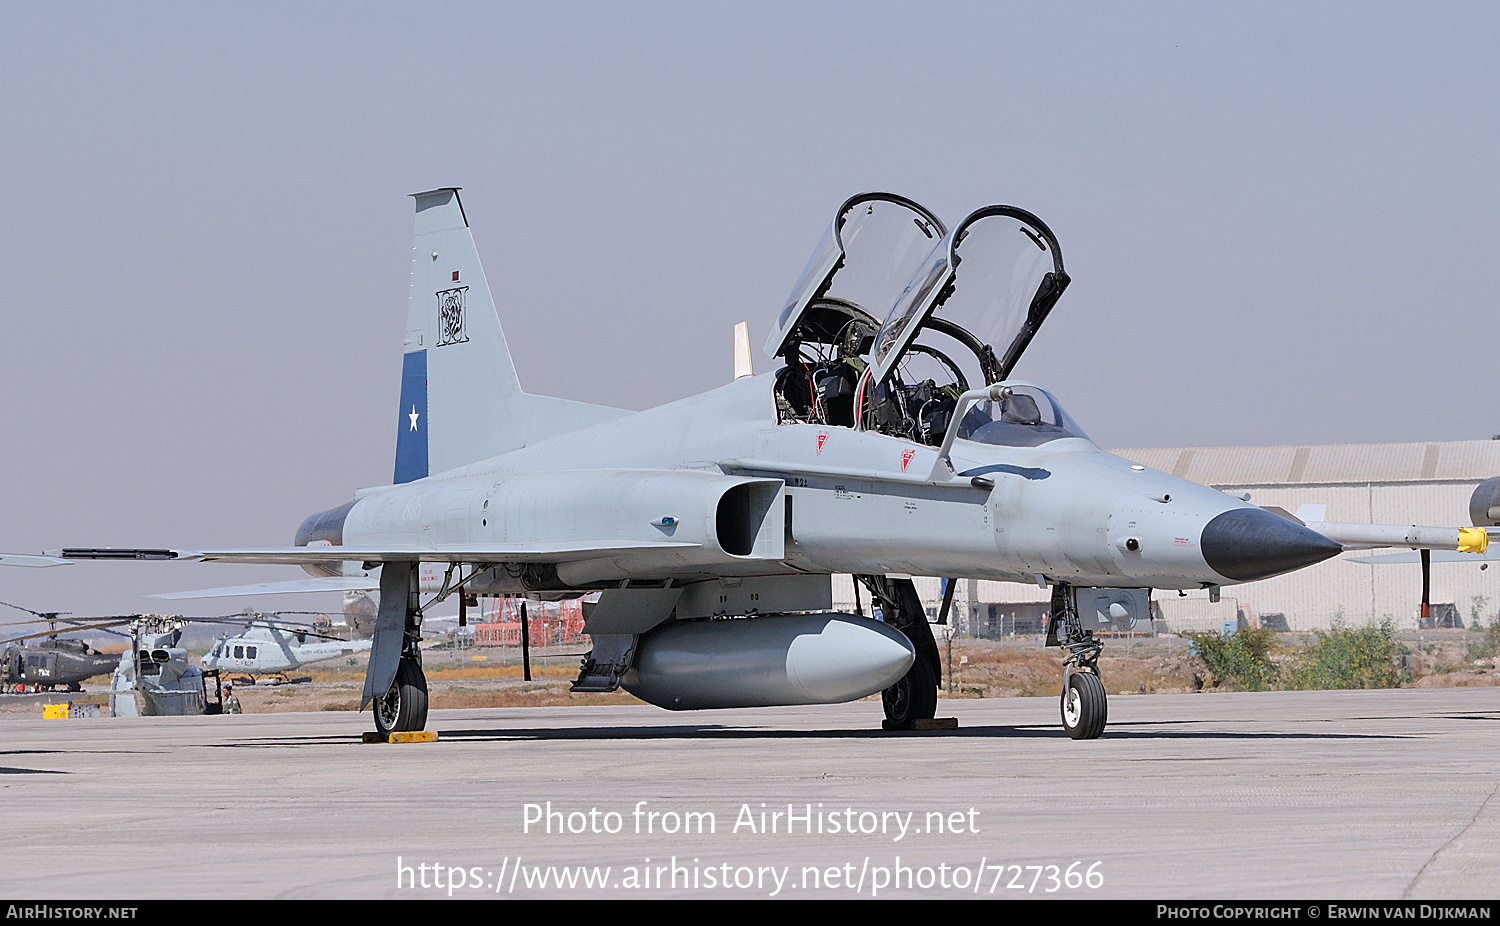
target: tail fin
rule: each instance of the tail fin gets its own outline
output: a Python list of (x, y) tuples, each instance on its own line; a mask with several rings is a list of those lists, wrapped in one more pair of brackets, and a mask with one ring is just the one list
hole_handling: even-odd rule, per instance
[(485, 459), (563, 433), (618, 417), (621, 410), (524, 393), (521, 387), (456, 188), (443, 188), (416, 194), (416, 224), (394, 479), (399, 484)]

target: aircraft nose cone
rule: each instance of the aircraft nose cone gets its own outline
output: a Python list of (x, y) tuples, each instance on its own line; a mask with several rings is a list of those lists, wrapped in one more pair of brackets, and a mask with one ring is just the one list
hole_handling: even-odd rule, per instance
[(1285, 518), (1259, 508), (1241, 508), (1224, 512), (1209, 522), (1202, 531), (1200, 548), (1205, 561), (1216, 573), (1238, 581), (1252, 581), (1277, 575), (1320, 562), (1341, 552), (1342, 546), (1318, 533)]

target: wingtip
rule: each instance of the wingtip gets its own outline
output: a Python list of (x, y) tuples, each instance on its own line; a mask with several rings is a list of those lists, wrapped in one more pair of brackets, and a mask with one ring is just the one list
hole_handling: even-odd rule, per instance
[(69, 561), (61, 558), (51, 553), (40, 555), (10, 554), (0, 554), (0, 565), (36, 568), (71, 565)]

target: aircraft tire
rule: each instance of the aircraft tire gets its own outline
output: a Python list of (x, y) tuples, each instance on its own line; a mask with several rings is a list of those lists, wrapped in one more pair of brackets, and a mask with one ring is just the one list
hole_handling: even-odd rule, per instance
[(929, 661), (918, 654), (907, 674), (893, 685), (882, 692), (882, 700), (886, 719), (884, 728), (888, 730), (910, 730), (918, 720), (930, 720), (935, 716), (938, 697), (936, 679)]
[(1061, 713), (1063, 725), (1071, 739), (1095, 739), (1103, 733), (1107, 719), (1107, 696), (1101, 681), (1098, 676), (1088, 672), (1076, 672), (1070, 676), (1061, 700)]
[(385, 696), (375, 700), (373, 713), (377, 732), (383, 735), (398, 732), (410, 732), (424, 730), (428, 707), (428, 691), (424, 673), (416, 659), (402, 658), (391, 687)]

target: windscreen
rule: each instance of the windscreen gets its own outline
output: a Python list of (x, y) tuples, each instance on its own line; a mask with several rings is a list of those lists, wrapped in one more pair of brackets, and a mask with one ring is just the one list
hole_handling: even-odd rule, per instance
[(1005, 446), (1036, 446), (1067, 437), (1088, 438), (1080, 426), (1068, 415), (1052, 395), (1036, 386), (1017, 384), (1009, 387), (1009, 395), (997, 402), (983, 401), (972, 406), (963, 417), (956, 433), (957, 437), (982, 443)]

